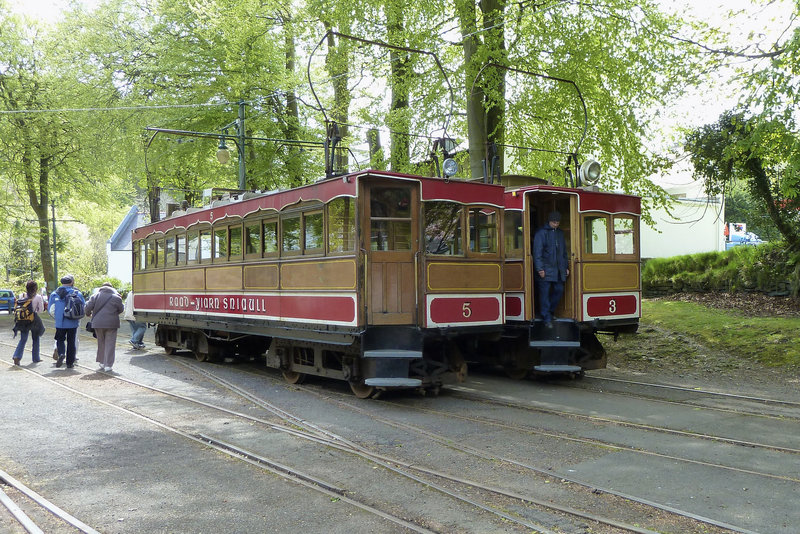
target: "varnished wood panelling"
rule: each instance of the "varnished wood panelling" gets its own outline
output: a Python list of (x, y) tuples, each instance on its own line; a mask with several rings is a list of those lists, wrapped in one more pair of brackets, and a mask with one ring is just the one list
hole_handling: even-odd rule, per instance
[(204, 288), (204, 269), (181, 269), (174, 271), (169, 271), (165, 272), (165, 284), (167, 290), (197, 290), (202, 291)]
[(639, 263), (584, 263), (582, 273), (583, 287), (584, 291), (610, 291), (637, 290), (640, 286), (640, 282)]
[(414, 271), (413, 264), (381, 262), (370, 264), (371, 280), (372, 284), (370, 288), (370, 324), (408, 324), (413, 322), (415, 302)]
[(496, 291), (501, 290), (501, 268), (499, 264), (487, 263), (468, 263), (434, 262), (427, 265), (427, 282), (428, 290), (449, 291), (481, 290)]
[(505, 291), (520, 291), (523, 289), (524, 279), (523, 263), (521, 261), (513, 263), (505, 262), (504, 267), (503, 282)]
[(135, 292), (164, 291), (164, 278), (162, 272), (149, 272), (147, 273), (135, 274), (133, 278), (133, 285)]
[(354, 259), (341, 259), (339, 260), (331, 260), (288, 263), (281, 265), (281, 289), (356, 289), (356, 267)]
[(268, 265), (246, 265), (244, 268), (244, 277), (245, 289), (278, 289), (278, 264), (270, 264)]
[(206, 286), (207, 290), (242, 290), (242, 266), (226, 266), (224, 267), (210, 267), (206, 268)]

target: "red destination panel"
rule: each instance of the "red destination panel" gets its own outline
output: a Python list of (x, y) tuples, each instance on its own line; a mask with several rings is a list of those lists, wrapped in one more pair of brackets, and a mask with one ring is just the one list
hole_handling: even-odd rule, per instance
[(591, 297), (587, 299), (587, 312), (589, 316), (594, 317), (625, 315), (631, 315), (637, 313), (638, 309), (637, 298), (633, 295), (623, 295), (621, 296), (605, 296)]
[(432, 299), (430, 305), (430, 320), (438, 324), (459, 323), (494, 322), (500, 318), (500, 303), (498, 299), (493, 297), (480, 297), (476, 298), (464, 297), (447, 298), (439, 297)]

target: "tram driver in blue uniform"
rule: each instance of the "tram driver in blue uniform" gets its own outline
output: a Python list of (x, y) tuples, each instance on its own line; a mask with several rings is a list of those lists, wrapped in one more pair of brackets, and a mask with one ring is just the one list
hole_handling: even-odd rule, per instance
[(566, 248), (564, 233), (560, 228), (561, 214), (557, 211), (551, 211), (548, 216), (548, 222), (534, 233), (534, 264), (536, 287), (539, 298), (539, 305), (541, 318), (547, 327), (552, 327), (552, 321), (556, 309), (563, 295), (566, 280), (569, 274), (568, 252)]

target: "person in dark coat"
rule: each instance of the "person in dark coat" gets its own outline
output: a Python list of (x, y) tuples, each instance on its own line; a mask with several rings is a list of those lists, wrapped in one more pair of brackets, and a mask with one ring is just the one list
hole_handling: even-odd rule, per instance
[(563, 231), (559, 228), (562, 215), (557, 211), (553, 211), (548, 216), (548, 223), (539, 229), (534, 236), (534, 277), (539, 298), (541, 319), (550, 327), (556, 309), (564, 292), (564, 285), (569, 275), (569, 260)]
[(120, 326), (120, 315), (124, 310), (124, 306), (120, 296), (110, 283), (106, 282), (99, 289), (89, 300), (86, 305), (86, 315), (91, 318), (92, 327), (97, 338), (97, 353), (96, 360), (99, 365), (99, 371), (111, 372), (115, 361), (115, 349), (118, 330)]

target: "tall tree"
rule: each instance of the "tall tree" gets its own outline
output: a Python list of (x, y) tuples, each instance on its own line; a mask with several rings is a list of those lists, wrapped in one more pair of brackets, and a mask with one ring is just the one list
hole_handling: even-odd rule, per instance
[(716, 124), (705, 126), (687, 136), (686, 148), (689, 152), (697, 174), (704, 178), (707, 191), (711, 194), (719, 194), (725, 191), (735, 179), (742, 178), (748, 183), (753, 194), (761, 200), (764, 208), (789, 247), (800, 252), (800, 204), (795, 197), (790, 197), (786, 194), (793, 190), (797, 182), (796, 171), (790, 167), (787, 174), (787, 162), (796, 161), (800, 158), (800, 143), (795, 135), (788, 131), (783, 123), (777, 120), (765, 121), (760, 117), (747, 117), (743, 114), (729, 112), (724, 114)]

